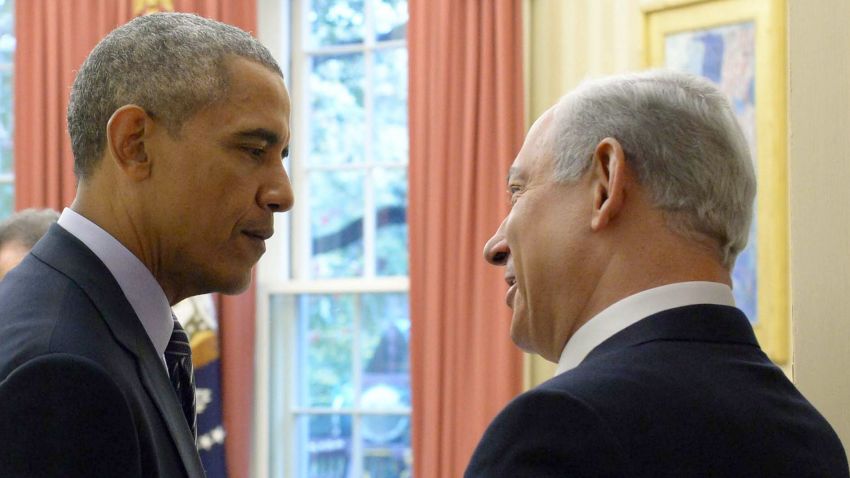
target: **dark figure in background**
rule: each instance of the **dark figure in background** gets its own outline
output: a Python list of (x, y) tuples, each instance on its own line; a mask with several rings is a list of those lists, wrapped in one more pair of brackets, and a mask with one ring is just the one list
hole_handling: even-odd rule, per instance
[(828, 423), (760, 349), (746, 316), (733, 305), (730, 271), (747, 242), (755, 192), (754, 171), (747, 144), (725, 97), (706, 80), (680, 73), (655, 71), (586, 83), (537, 119), (508, 175), (512, 209), (483, 251), (489, 263), (505, 267), (508, 305), (513, 309), (511, 335), (516, 345), (558, 364), (558, 375), (512, 401), (492, 422), (477, 447), (465, 474), (468, 478), (571, 477), (848, 477), (848, 465), (842, 444)]
[(0, 280), (24, 258), (52, 224), (56, 222), (59, 216), (57, 212), (51, 209), (25, 209), (12, 215), (0, 223)]
[(189, 296), (210, 292), (236, 293), (244, 290), (273, 230), (273, 214), (291, 209), (294, 196), (281, 159), (288, 151), (290, 105), (281, 70), (268, 51), (243, 30), (192, 15), (171, 13), (139, 17), (112, 32), (95, 47), (77, 74), (71, 93), (68, 121), (79, 185), (76, 199), (21, 264), (0, 283), (0, 477), (203, 477), (194, 438), (194, 394), (185, 333), (174, 322), (170, 306)]

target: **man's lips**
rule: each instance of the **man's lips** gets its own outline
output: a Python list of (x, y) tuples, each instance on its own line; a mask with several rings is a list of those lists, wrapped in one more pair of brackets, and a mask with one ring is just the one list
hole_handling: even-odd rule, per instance
[(265, 241), (273, 235), (273, 230), (269, 229), (253, 229), (251, 230), (243, 230), (242, 233), (252, 241), (255, 245), (261, 255), (266, 251)]
[(243, 230), (243, 234), (244, 234), (250, 237), (264, 241), (272, 237), (274, 231), (271, 229), (253, 229), (251, 230)]
[(514, 298), (518, 287), (516, 282), (516, 278), (512, 276), (506, 276), (505, 280), (509, 286), (505, 297), (505, 301), (509, 308), (513, 308), (514, 302)]

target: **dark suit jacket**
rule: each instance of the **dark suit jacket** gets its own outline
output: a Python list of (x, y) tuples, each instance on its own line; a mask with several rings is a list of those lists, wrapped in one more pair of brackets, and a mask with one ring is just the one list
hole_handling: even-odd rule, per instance
[(832, 428), (759, 348), (747, 319), (737, 308), (701, 304), (664, 311), (633, 324), (596, 347), (580, 365), (515, 398), (491, 423), (474, 453), (465, 477), (648, 477), (848, 477), (848, 465), (843, 447)]
[(204, 474), (192, 436), (162, 362), (141, 323), (108, 269), (85, 245), (56, 224), (23, 261), (0, 282), (0, 477), (200, 477)]

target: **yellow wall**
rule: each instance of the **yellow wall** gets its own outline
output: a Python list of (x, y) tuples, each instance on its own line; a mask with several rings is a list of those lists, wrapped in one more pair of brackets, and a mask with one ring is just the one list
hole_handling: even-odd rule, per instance
[[(642, 28), (639, 0), (525, 0), (526, 16), (526, 81), (529, 125), (563, 95), (578, 85), (583, 79), (635, 70), (641, 68), (643, 55), (641, 42)], [(556, 366), (536, 356), (527, 356), (525, 364), (526, 387), (531, 387), (552, 377)]]
[(637, 69), (641, 66), (642, 52), (640, 42), (640, 12), (637, 0), (526, 0), (529, 17), (528, 48), (529, 84), (529, 110), (531, 119), (536, 118), (561, 96), (576, 86), (586, 77), (605, 75)]
[(850, 444), (850, 280), (850, 171), (848, 126), (850, 122), (850, 31), (846, 28), (850, 15), (850, 2), (790, 0), (788, 13), (789, 115), (789, 168), (792, 330), (794, 380), (800, 389), (826, 417), (841, 437), (846, 449)]
[[(791, 304), (791, 364), (786, 369), (800, 389), (826, 417), (836, 430), (847, 448), (850, 444), (850, 359), (850, 161), (847, 157), (850, 145), (847, 129), (850, 124), (850, 32), (845, 28), (850, 14), (850, 1), (815, 2), (788, 0), (788, 126)], [(562, 95), (577, 85), (583, 78), (639, 69), (643, 66), (641, 0), (525, 0), (527, 33), (526, 37), (528, 110), (529, 124)], [(526, 385), (530, 387), (551, 377), (555, 366), (536, 357), (526, 360)]]

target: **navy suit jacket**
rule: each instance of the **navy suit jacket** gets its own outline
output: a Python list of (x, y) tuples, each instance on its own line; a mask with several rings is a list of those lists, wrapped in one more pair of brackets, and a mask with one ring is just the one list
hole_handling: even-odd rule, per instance
[(848, 477), (848, 464), (841, 442), (828, 423), (760, 349), (745, 315), (735, 307), (699, 305), (666, 310), (633, 324), (596, 347), (580, 365), (515, 398), (491, 423), (474, 453), (465, 474), (466, 478), (579, 477)]
[(84, 244), (55, 224), (27, 257), (0, 282), (0, 477), (204, 477), (194, 440), (163, 365), (143, 327), (109, 270)]

